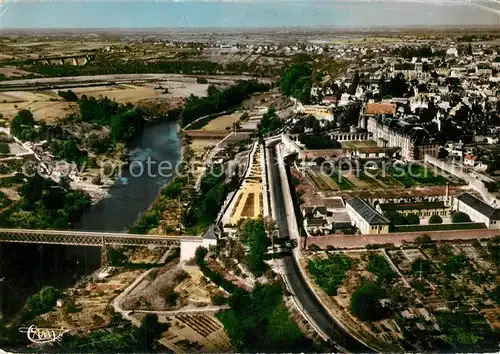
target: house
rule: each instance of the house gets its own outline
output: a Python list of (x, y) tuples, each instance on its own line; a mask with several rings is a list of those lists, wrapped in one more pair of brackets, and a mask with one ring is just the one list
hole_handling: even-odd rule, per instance
[(301, 209), (304, 219), (304, 227), (308, 235), (321, 235), (330, 234), (333, 226), (332, 213), (327, 211), (326, 206), (308, 206)]
[(328, 105), (335, 104), (337, 101), (335, 97), (333, 96), (324, 96), (321, 103), (328, 106)]
[(389, 232), (389, 220), (377, 211), (365, 201), (358, 197), (356, 197), (347, 201), (346, 206), (347, 212), (351, 220), (352, 225), (358, 228), (362, 234), (384, 234)]
[(488, 163), (485, 162), (479, 159), (478, 160), (478, 156), (475, 156), (469, 153), (464, 156), (464, 165), (470, 167), (471, 167), (478, 171), (486, 171), (489, 167)]
[(455, 199), (455, 208), (460, 211), (469, 215), (472, 221), (477, 222), (484, 223), (489, 228), (493, 228), (495, 229), (500, 228), (500, 208), (495, 208), (482, 200), (468, 193), (464, 193)]
[(352, 158), (369, 159), (379, 159), (392, 157), (395, 152), (400, 149), (391, 147), (359, 147), (352, 149), (346, 149), (346, 155)]
[(300, 103), (298, 103), (296, 110), (297, 113), (303, 113), (305, 114), (314, 116), (316, 119), (320, 120), (324, 120), (332, 122), (334, 119), (333, 109), (332, 106), (310, 105), (303, 105)]
[(499, 140), (498, 136), (487, 136), (487, 143), (491, 145), (493, 145), (498, 144)]
[(365, 116), (372, 116), (380, 114), (390, 115), (394, 115), (396, 112), (396, 105), (391, 103), (367, 103), (365, 109)]
[(447, 56), (454, 57), (458, 57), (458, 49), (455, 47), (451, 47), (447, 49), (446, 54)]

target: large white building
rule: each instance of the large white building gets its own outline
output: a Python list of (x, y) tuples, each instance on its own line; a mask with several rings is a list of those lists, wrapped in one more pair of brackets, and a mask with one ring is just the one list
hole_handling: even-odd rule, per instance
[(351, 221), (352, 225), (358, 228), (362, 234), (384, 234), (389, 232), (390, 221), (372, 207), (365, 201), (358, 197), (356, 197), (346, 202), (346, 209)]
[(422, 160), (426, 154), (436, 157), (439, 145), (433, 141), (428, 133), (422, 126), (409, 123), (400, 119), (383, 115), (368, 117), (366, 124), (366, 128), (368, 132), (373, 134), (373, 138), (379, 147), (399, 147), (401, 158), (407, 161)]
[(334, 120), (333, 105), (328, 106), (314, 105), (302, 105), (299, 101), (295, 110), (297, 113), (301, 113), (310, 115), (314, 116), (317, 120), (323, 120), (331, 122)]
[(468, 193), (464, 193), (455, 199), (455, 208), (459, 211), (468, 214), (472, 221), (477, 222), (485, 223), (488, 228), (500, 228), (500, 209), (494, 208), (480, 199)]

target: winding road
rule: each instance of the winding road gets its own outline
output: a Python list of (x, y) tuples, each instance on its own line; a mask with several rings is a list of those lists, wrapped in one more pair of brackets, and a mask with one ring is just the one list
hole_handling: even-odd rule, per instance
[[(301, 309), (315, 325), (319, 329), (333, 341), (338, 346), (340, 350), (350, 352), (361, 352), (365, 353), (373, 351), (355, 339), (340, 325), (332, 318), (318, 301), (302, 276), (299, 270), (294, 257), (284, 257), (282, 265), (282, 275), (284, 280), (292, 294), (300, 305)], [(274, 203), (271, 203), (275, 209), (273, 214), (279, 230), (279, 236), (282, 238), (295, 238), (294, 234), (289, 231), (287, 221), (287, 214), (280, 176), (278, 167), (276, 163), (270, 163), (269, 177), (273, 187), (271, 198), (274, 198)], [(277, 162), (277, 155), (276, 151), (277, 143), (272, 143), (267, 147), (267, 152), (271, 161)]]

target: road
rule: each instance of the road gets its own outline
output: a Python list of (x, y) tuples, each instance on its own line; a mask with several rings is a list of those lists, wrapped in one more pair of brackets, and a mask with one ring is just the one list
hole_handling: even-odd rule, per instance
[[(285, 281), (289, 286), (292, 291), (292, 295), (296, 297), (301, 306), (303, 311), (309, 314), (310, 318), (322, 332), (330, 337), (332, 341), (344, 349), (349, 352), (374, 352), (353, 338), (340, 326), (334, 321), (318, 301), (305, 281), (302, 277), (295, 261), (294, 257), (284, 257), (283, 264), (282, 274)], [(273, 186), (273, 196), (275, 203), (275, 215), (280, 238), (288, 238), (290, 236), (287, 224), (287, 218), (283, 193), (279, 176), (278, 164), (272, 163), (270, 173), (270, 182)], [(267, 151), (272, 162), (276, 161), (276, 152), (275, 145), (269, 147)]]

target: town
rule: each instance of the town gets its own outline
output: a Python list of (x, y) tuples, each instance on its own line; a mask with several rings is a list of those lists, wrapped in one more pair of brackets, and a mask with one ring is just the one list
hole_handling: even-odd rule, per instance
[[(86, 33), (74, 39), (64, 32), (37, 36), (5, 35), (0, 40), (0, 172), (0, 243), (3, 260), (12, 252), (12, 262), (26, 263), (22, 272), (6, 264), (1, 276), (0, 346), (4, 349), (45, 348), (56, 351), (127, 352), (259, 351), (420, 352), (426, 351), (471, 352), (498, 350), (500, 304), (499, 276), (500, 248), (500, 37), (496, 30), (462, 30), (334, 33), (329, 31), (268, 33), (248, 32), (244, 37), (225, 34), (198, 35), (180, 32), (167, 39), (162, 34)], [(46, 344), (23, 335), (33, 325), (41, 329), (61, 328), (59, 339)], [(42, 251), (65, 262), (48, 261), (51, 277), (42, 272), (27, 273), (42, 262)], [(168, 176), (158, 167), (150, 174), (150, 161), (170, 166)]]

